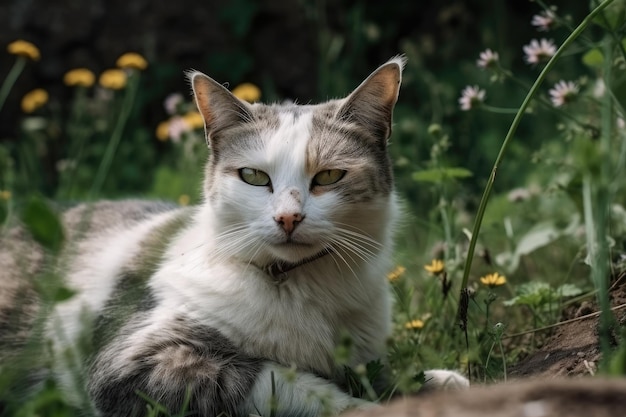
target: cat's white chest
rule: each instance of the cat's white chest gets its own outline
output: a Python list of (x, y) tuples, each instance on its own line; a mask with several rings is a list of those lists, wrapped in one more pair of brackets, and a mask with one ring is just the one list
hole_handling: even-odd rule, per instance
[[(386, 318), (387, 303), (380, 296), (381, 302), (376, 305), (364, 299), (362, 303), (354, 303), (355, 294), (344, 294), (349, 288), (332, 281), (328, 275), (333, 272), (338, 273), (334, 265), (321, 263), (314, 268), (293, 271), (283, 283), (277, 284), (255, 267), (234, 264), (214, 265), (206, 269), (203, 274), (186, 274), (174, 264), (164, 266), (155, 279), (156, 285), (161, 288), (160, 295), (163, 299), (163, 307), (170, 310), (172, 314), (177, 311), (204, 325), (218, 330), (244, 352), (252, 356), (270, 359), (282, 364), (331, 376), (334, 371), (334, 361), (335, 349), (340, 335), (358, 333), (358, 328), (368, 328), (368, 334), (352, 334), (366, 347), (354, 353), (356, 362), (373, 359), (377, 350), (381, 348), (388, 333)], [(319, 285), (320, 277), (324, 277), (327, 287)], [(168, 281), (167, 276), (176, 277), (176, 282)]]

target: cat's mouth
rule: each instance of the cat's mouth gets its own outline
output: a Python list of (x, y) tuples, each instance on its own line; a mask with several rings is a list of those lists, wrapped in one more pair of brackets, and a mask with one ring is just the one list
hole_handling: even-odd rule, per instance
[(275, 258), (290, 262), (297, 262), (303, 259), (311, 256), (323, 249), (317, 244), (295, 240), (289, 238), (283, 241), (270, 244), (270, 251)]
[(287, 240), (274, 245), (275, 246), (281, 248), (312, 248), (314, 245), (310, 243), (295, 241), (294, 241), (289, 238)]

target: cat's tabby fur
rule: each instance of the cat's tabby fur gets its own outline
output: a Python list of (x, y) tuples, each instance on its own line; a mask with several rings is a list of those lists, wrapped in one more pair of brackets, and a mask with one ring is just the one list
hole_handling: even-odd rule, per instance
[[(44, 253), (19, 226), (5, 233), (0, 244), (0, 364), (5, 371), (30, 337), (42, 337), (41, 345), (52, 350), (52, 367), (60, 385), (77, 405), (103, 416), (143, 416), (147, 397), (175, 414), (185, 408), (201, 416), (231, 415), (316, 416), (366, 404), (346, 393), (343, 369), (336, 363), (335, 350), (341, 338), (348, 336), (352, 343), (349, 366), (384, 358), (386, 341), (390, 334), (391, 308), (386, 273), (391, 265), (392, 233), (398, 212), (387, 145), (404, 62), (397, 57), (379, 68), (346, 98), (315, 105), (250, 105), (239, 100), (220, 84), (197, 71), (189, 74), (198, 107), (204, 118), (211, 155), (206, 168), (203, 204), (192, 208), (178, 208), (166, 204), (136, 201), (104, 202), (77, 206), (63, 214), (67, 240), (54, 272), (76, 295), (53, 306), (39, 335), (28, 330), (41, 312), (33, 286), (44, 257)], [(90, 400), (84, 405), (82, 391)]]

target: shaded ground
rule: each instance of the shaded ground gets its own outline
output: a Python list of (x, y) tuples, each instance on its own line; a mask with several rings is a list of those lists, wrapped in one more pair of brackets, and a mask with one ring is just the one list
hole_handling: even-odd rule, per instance
[[(595, 374), (600, 355), (598, 332), (598, 320), (597, 306), (593, 303), (586, 301), (580, 305), (566, 311), (563, 320), (568, 322), (556, 327), (551, 335), (540, 349), (534, 352), (509, 369), (511, 378), (539, 377), (544, 378), (550, 378), (562, 376), (573, 376)], [(626, 308), (622, 308), (626, 303), (626, 276), (623, 275), (611, 285), (611, 304), (615, 309), (614, 314), (620, 326), (626, 323)]]

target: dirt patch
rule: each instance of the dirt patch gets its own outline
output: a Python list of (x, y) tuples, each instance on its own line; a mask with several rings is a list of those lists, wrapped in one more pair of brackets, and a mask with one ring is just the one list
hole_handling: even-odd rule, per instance
[[(551, 334), (541, 348), (531, 354), (509, 369), (509, 373), (512, 378), (525, 378), (529, 377), (548, 378), (567, 376), (594, 375), (597, 369), (598, 362), (601, 358), (598, 337), (599, 315), (596, 303), (586, 301), (578, 306), (567, 309), (564, 313), (563, 324), (555, 327)], [(611, 286), (610, 294), (615, 316), (620, 325), (626, 323), (626, 275), (621, 275)]]
[(350, 413), (345, 417), (558, 417), (614, 417), (626, 415), (626, 379), (581, 378), (569, 379), (535, 380), (490, 386), (475, 387), (465, 391), (451, 391), (430, 393), (426, 395), (398, 399), (386, 406), (369, 410)]

